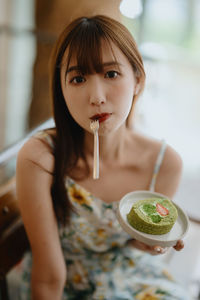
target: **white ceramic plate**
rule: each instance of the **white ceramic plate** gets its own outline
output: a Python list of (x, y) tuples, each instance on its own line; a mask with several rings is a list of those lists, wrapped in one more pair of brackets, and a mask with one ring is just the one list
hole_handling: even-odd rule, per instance
[(161, 235), (153, 235), (144, 233), (139, 231), (135, 229), (128, 223), (127, 219), (127, 215), (132, 207), (132, 206), (136, 201), (153, 197), (161, 198), (160, 197), (170, 199), (164, 195), (155, 192), (145, 191), (136, 191), (127, 194), (120, 200), (119, 205), (117, 211), (117, 217), (120, 224), (125, 231), (132, 237), (144, 243), (152, 246), (157, 245), (163, 247), (167, 247), (174, 246), (178, 240), (183, 238), (187, 232), (189, 227), (189, 221), (187, 216), (181, 208), (177, 204), (173, 203), (177, 209), (178, 213), (178, 217), (174, 225), (169, 233)]

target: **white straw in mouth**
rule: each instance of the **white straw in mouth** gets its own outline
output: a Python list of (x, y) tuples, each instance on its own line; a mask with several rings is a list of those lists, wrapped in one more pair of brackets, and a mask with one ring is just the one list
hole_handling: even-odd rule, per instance
[(93, 179), (98, 179), (99, 177), (99, 140), (98, 136), (99, 122), (98, 120), (94, 120), (96, 121), (91, 121), (90, 126), (91, 130), (93, 131), (94, 137), (94, 146), (93, 169)]

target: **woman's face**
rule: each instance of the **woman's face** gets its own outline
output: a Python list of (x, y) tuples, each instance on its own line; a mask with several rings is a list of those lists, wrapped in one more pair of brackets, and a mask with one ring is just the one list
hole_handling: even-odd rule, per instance
[(66, 71), (66, 62), (67, 49), (64, 56), (61, 69), (61, 81), (62, 89), (66, 104), (70, 113), (74, 119), (81, 127), (90, 132), (90, 124), (91, 120), (98, 119), (100, 124), (99, 131), (99, 135), (105, 135), (117, 129), (121, 126), (124, 125), (132, 105), (133, 98), (137, 84), (138, 84), (131, 65), (126, 57), (120, 50), (120, 49), (111, 42), (111, 47), (103, 41), (102, 44), (102, 65), (103, 63), (102, 73), (82, 74), (75, 59), (71, 59), (68, 69)]

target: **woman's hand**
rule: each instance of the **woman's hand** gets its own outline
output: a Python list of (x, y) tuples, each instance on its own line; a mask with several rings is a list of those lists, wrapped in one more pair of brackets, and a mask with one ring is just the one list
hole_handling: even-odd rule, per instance
[[(133, 239), (128, 241), (128, 245), (132, 246), (138, 249), (148, 253), (152, 255), (157, 255), (166, 253), (169, 248), (167, 247), (161, 247), (157, 245), (155, 246), (150, 246), (137, 240)], [(184, 244), (182, 240), (179, 240), (175, 246), (173, 247), (176, 251), (180, 251), (184, 246)]]
[(157, 246), (150, 246), (137, 240), (133, 239), (128, 242), (128, 245), (133, 246), (133, 247), (145, 252), (150, 253), (148, 254), (155, 255), (164, 254), (167, 250), (169, 248), (164, 247), (166, 248), (161, 247), (156, 245)]
[(184, 248), (184, 244), (183, 240), (178, 240), (177, 243), (173, 248), (177, 251), (179, 251), (183, 249)]

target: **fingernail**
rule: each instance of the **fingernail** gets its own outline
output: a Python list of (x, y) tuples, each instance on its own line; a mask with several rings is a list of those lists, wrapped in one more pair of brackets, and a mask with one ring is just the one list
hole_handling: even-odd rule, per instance
[(162, 248), (159, 247), (155, 247), (155, 249), (158, 253), (162, 252)]

